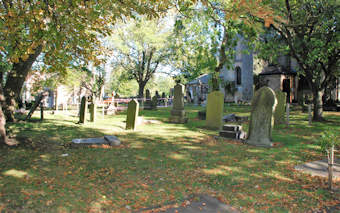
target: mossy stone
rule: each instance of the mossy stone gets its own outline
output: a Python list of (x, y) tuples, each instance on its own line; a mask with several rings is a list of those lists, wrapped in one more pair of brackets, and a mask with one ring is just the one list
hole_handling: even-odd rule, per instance
[(79, 123), (85, 124), (84, 123), (86, 122), (87, 108), (87, 99), (84, 95), (81, 100), (80, 110), (79, 117)]
[(272, 137), (272, 129), (274, 122), (274, 114), (277, 103), (277, 100), (274, 92), (271, 88), (267, 87), (262, 87), (256, 92), (254, 97), (252, 101), (252, 105), (250, 121), (249, 130), (247, 141), (247, 143), (252, 145), (268, 147), (272, 146), (271, 135)]
[(209, 93), (207, 98), (206, 117), (206, 125), (208, 128), (215, 129), (220, 129), (222, 125), (223, 110), (224, 102), (224, 96), (222, 92), (218, 91), (214, 91), (210, 93)]
[(127, 114), (126, 125), (126, 130), (133, 129), (131, 130), (135, 130), (138, 116), (139, 110), (139, 104), (137, 100), (133, 99), (128, 104)]
[(274, 115), (274, 125), (277, 126), (285, 123), (285, 116), (286, 102), (287, 94), (285, 92), (279, 91), (275, 91), (275, 93), (277, 100), (277, 104)]

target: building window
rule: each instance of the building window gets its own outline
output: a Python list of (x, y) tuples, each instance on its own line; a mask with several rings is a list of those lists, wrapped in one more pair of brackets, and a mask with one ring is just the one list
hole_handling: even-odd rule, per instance
[(241, 85), (241, 69), (238, 65), (236, 68), (236, 83), (237, 85)]

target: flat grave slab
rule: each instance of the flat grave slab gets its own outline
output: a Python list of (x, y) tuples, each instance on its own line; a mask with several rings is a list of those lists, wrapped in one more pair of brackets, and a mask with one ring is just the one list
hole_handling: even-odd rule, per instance
[[(313, 176), (317, 176), (328, 177), (328, 164), (327, 159), (323, 159), (325, 160), (322, 160), (310, 162), (300, 165), (295, 166), (295, 169), (301, 171), (305, 173), (311, 174)], [(334, 159), (335, 163), (333, 166), (333, 178), (336, 179), (340, 180), (340, 159)]]
[(105, 137), (91, 138), (86, 138), (74, 139), (72, 140), (72, 144), (78, 146), (84, 146), (99, 145), (103, 145), (117, 146), (121, 144), (121, 143), (117, 137), (115, 136), (103, 136)]
[(198, 201), (187, 201), (187, 205), (179, 207), (172, 207), (165, 209), (162, 207), (154, 209), (143, 210), (139, 211), (137, 211), (141, 213), (145, 212), (149, 213), (150, 212), (159, 212), (172, 213), (176, 212), (181, 213), (196, 213), (200, 212), (209, 213), (240, 213), (237, 209), (225, 204), (221, 202), (217, 199), (208, 195), (201, 195), (198, 197)]

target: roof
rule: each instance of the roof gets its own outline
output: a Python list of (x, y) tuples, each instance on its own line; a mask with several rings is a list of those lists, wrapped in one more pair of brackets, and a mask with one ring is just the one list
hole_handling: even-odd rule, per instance
[(261, 73), (258, 75), (274, 75), (278, 74), (283, 75), (296, 75), (297, 73), (296, 71), (290, 68), (285, 67), (280, 65), (270, 65), (266, 67), (265, 67)]
[(211, 74), (204, 74), (191, 81), (187, 83), (187, 84), (191, 85), (194, 84), (198, 84), (199, 80), (202, 84), (208, 84), (209, 81), (211, 77)]

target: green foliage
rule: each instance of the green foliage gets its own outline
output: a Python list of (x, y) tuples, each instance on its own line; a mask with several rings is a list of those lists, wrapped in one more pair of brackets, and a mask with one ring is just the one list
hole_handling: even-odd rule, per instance
[[(192, 80), (202, 74), (220, 72), (223, 68), (232, 69), (236, 53), (235, 48), (240, 41), (250, 47), (256, 35), (254, 25), (251, 26), (243, 20), (247, 20), (245, 15), (241, 20), (239, 17), (248, 9), (241, 9), (239, 4), (234, 6), (232, 2), (219, 1), (217, 2), (210, 2), (203, 4), (194, 5), (183, 12), (183, 14), (178, 15), (176, 21), (176, 36), (173, 40), (173, 51), (176, 53), (172, 61), (175, 69), (179, 70), (188, 80)], [(218, 76), (213, 76), (212, 80), (214, 84), (218, 83)], [(233, 13), (238, 9), (239, 14)], [(234, 17), (229, 17), (232, 13)], [(218, 89), (218, 86), (213, 87)]]
[(335, 132), (337, 131), (329, 129), (325, 131), (321, 134), (319, 141), (319, 144), (323, 152), (329, 152), (329, 151), (332, 147), (336, 147), (336, 146), (340, 145), (340, 140), (339, 135)]
[(172, 31), (169, 22), (171, 22), (171, 17), (167, 17), (155, 19), (148, 19), (142, 16), (135, 20), (131, 20), (127, 23), (123, 23), (117, 24), (114, 28), (114, 34), (109, 40), (115, 52), (113, 65), (115, 69), (122, 73), (119, 75), (130, 80), (134, 79), (139, 83), (139, 95), (141, 95), (145, 86), (155, 73), (160, 70), (166, 61), (170, 54), (169, 47), (170, 44), (169, 37)]
[(322, 109), (321, 96), (324, 91), (329, 85), (333, 85), (332, 79), (340, 75), (340, 53), (339, 55), (340, 45), (339, 41), (340, 37), (339, 31), (340, 25), (340, 5), (338, 0), (307, 0), (301, 1), (285, 0), (270, 1), (271, 6), (275, 9), (275, 13), (282, 18), (276, 20), (266, 32), (266, 34), (258, 45), (260, 54), (259, 55), (270, 62), (274, 62), (278, 55), (288, 54), (295, 59), (298, 65), (297, 69), (305, 77), (313, 92), (315, 105), (314, 116), (313, 120), (322, 120)]
[(0, 6), (0, 33), (1, 37), (0, 46), (0, 53), (5, 55), (11, 63), (17, 63), (20, 61), (26, 61), (39, 45), (43, 45), (43, 64), (47, 68), (58, 72), (66, 67), (71, 60), (74, 66), (77, 62), (80, 66), (89, 61), (94, 61), (98, 64), (100, 59), (96, 57), (101, 51), (100, 36), (104, 36), (110, 34), (110, 24), (114, 24), (117, 20), (126, 17), (135, 16), (136, 13), (147, 14), (151, 16), (157, 16), (157, 11), (166, 8), (170, 3), (170, 1), (162, 1), (162, 5), (155, 2), (143, 1), (136, 2), (132, 0), (128, 0), (123, 2), (113, 2), (108, 0), (90, 1), (86, 1), (78, 0), (65, 2), (61, 0), (53, 0), (49, 1), (39, 1), (39, 3), (34, 1), (18, 2), (5, 1)]

